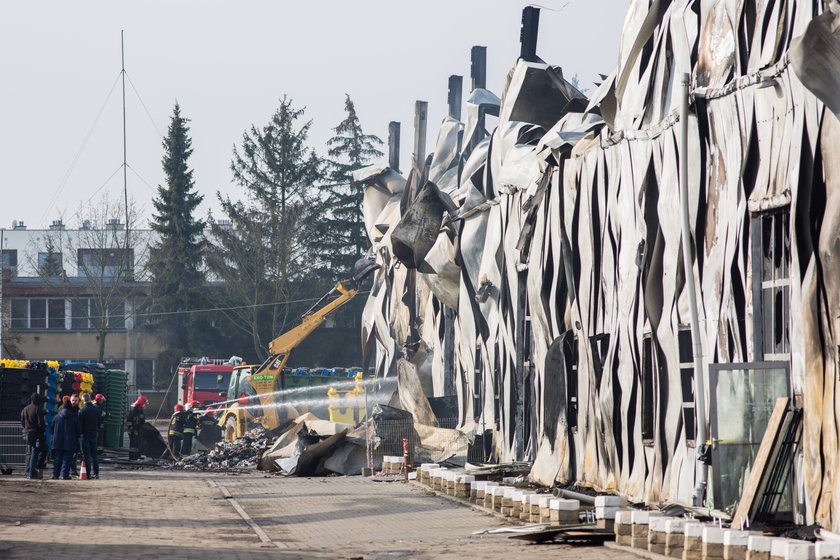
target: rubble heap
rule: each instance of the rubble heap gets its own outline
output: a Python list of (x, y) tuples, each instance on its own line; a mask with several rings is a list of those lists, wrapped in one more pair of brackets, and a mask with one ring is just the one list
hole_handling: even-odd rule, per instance
[(254, 468), (258, 463), (263, 453), (270, 448), (275, 438), (270, 437), (264, 428), (256, 428), (247, 432), (233, 443), (221, 442), (216, 443), (211, 449), (195, 453), (183, 458), (178, 462), (174, 464), (174, 468), (181, 468), (189, 470), (247, 469)]

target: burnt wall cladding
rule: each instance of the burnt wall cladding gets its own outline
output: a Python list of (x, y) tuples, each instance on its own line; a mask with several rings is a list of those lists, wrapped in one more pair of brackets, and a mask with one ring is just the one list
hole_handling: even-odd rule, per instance
[[(519, 62), (501, 104), (498, 128), (460, 154), (449, 149), (452, 132), (475, 131), (479, 105), (470, 103), (462, 129), (445, 122), (435, 151), (462, 162), (462, 174), (428, 176), (458, 207), (417, 273), (397, 264), (390, 251), (389, 231), (370, 235), (381, 265), (366, 311), (364, 339), (382, 374), (393, 374), (397, 359), (415, 359), (438, 395), (444, 390), (444, 313), (440, 300), (458, 300), (453, 326), (455, 384), (463, 430), (493, 429), (499, 460), (534, 460), (533, 478), (544, 483), (575, 480), (603, 489), (615, 489), (634, 500), (690, 502), (696, 464), (684, 421), (683, 404), (693, 402), (690, 385), (681, 373), (681, 334), (690, 324), (682, 258), (678, 178), (681, 151), (687, 156), (693, 255), (705, 363), (761, 361), (769, 352), (790, 356), (792, 390), (805, 410), (803, 445), (807, 516), (837, 530), (838, 415), (835, 400), (840, 297), (840, 164), (840, 124), (809, 79), (800, 51), (817, 24), (833, 16), (818, 2), (724, 2), (679, 0), (674, 2), (633, 3), (626, 19), (618, 69), (594, 92), (589, 114), (568, 113), (550, 130), (504, 119), (510, 105), (528, 92), (527, 74), (549, 69)], [(763, 325), (760, 279), (769, 266), (787, 282), (788, 333)], [(688, 146), (679, 146), (680, 74), (691, 74), (692, 105), (688, 122)], [(398, 206), (388, 201), (365, 208), (371, 223), (397, 225), (402, 215)], [(409, 308), (415, 305), (422, 358), (402, 350), (407, 340)], [(767, 254), (756, 234), (782, 236), (775, 254)], [(416, 175), (390, 191), (393, 200), (423, 182)], [(443, 280), (444, 261), (458, 267), (456, 281)], [(367, 184), (385, 183), (381, 173), (367, 176)], [(416, 275), (414, 293), (405, 292), (410, 276)], [(452, 170), (452, 161), (438, 162), (437, 169)]]

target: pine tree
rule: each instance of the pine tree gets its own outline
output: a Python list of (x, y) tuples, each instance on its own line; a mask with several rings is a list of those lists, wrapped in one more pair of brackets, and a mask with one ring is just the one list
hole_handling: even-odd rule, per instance
[(253, 125), (243, 135), (241, 146), (234, 148), (231, 168), (234, 180), (245, 190), (245, 201), (235, 201), (218, 195), (225, 221), (211, 221), (211, 232), (214, 242), (208, 254), (208, 267), (222, 281), (229, 306), (241, 308), (231, 311), (229, 316), (241, 329), (248, 329), (256, 355), (265, 356), (266, 342), (286, 328), (287, 320), (296, 316), (294, 308), (287, 305), (264, 305), (298, 298), (312, 296), (310, 281), (313, 266), (309, 243), (315, 216), (317, 193), (313, 186), (320, 181), (322, 162), (307, 144), (311, 121), (302, 121), (305, 109), (294, 109), (291, 100), (284, 96), (269, 122), (260, 129)]
[[(195, 210), (204, 198), (194, 190), (193, 171), (189, 168), (188, 160), (192, 153), (192, 142), (189, 134), (188, 119), (182, 116), (179, 105), (176, 101), (166, 137), (163, 142), (164, 154), (162, 161), (166, 182), (166, 186), (158, 186), (157, 195), (153, 202), (155, 212), (150, 226), (160, 237), (151, 250), (149, 266), (152, 274), (151, 295), (153, 312), (181, 312), (199, 307), (204, 279), (201, 269), (204, 240), (203, 236), (204, 222), (194, 217)], [(170, 350), (177, 350), (184, 354), (194, 351), (192, 331), (195, 322), (188, 313), (174, 313), (170, 315), (158, 315), (155, 322)]]
[(364, 133), (350, 95), (345, 94), (345, 119), (333, 129), (335, 134), (327, 143), (329, 160), (325, 201), (322, 205), (317, 230), (318, 234), (317, 251), (319, 258), (327, 267), (326, 273), (335, 279), (349, 276), (355, 261), (364, 254), (370, 245), (364, 223), (362, 209), (364, 193), (362, 189), (352, 185), (352, 172), (368, 165), (383, 154), (377, 147), (384, 143), (377, 136)]

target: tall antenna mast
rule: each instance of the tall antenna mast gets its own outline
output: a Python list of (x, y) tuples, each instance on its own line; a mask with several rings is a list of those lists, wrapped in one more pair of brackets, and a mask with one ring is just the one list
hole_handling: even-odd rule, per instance
[(121, 60), (122, 66), (121, 70), (122, 88), (122, 105), (123, 127), (123, 160), (124, 190), (126, 225), (126, 231), (128, 231), (129, 223), (129, 208), (127, 186), (127, 147), (126, 124), (125, 82), (125, 77), (126, 73), (125, 68), (124, 45), (124, 30), (121, 30)]

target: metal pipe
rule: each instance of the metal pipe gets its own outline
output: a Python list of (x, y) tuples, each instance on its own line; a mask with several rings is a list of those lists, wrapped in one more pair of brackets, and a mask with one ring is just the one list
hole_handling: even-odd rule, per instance
[(703, 356), (692, 255), (691, 234), (689, 215), (688, 162), (688, 130), (690, 77), (687, 73), (682, 75), (681, 82), (679, 132), (680, 139), (679, 179), (682, 234), (682, 243), (683, 261), (689, 302), (693, 351), (695, 387), (696, 437), (697, 447), (696, 484), (693, 495), (693, 505), (702, 506), (705, 493), (707, 478), (707, 466), (702, 460), (699, 452), (706, 443), (706, 424), (705, 385), (702, 356)]
[(574, 499), (579, 501), (580, 503), (594, 506), (595, 502), (595, 497), (589, 495), (568, 490), (559, 488), (555, 488), (553, 493), (557, 496), (569, 499)]

